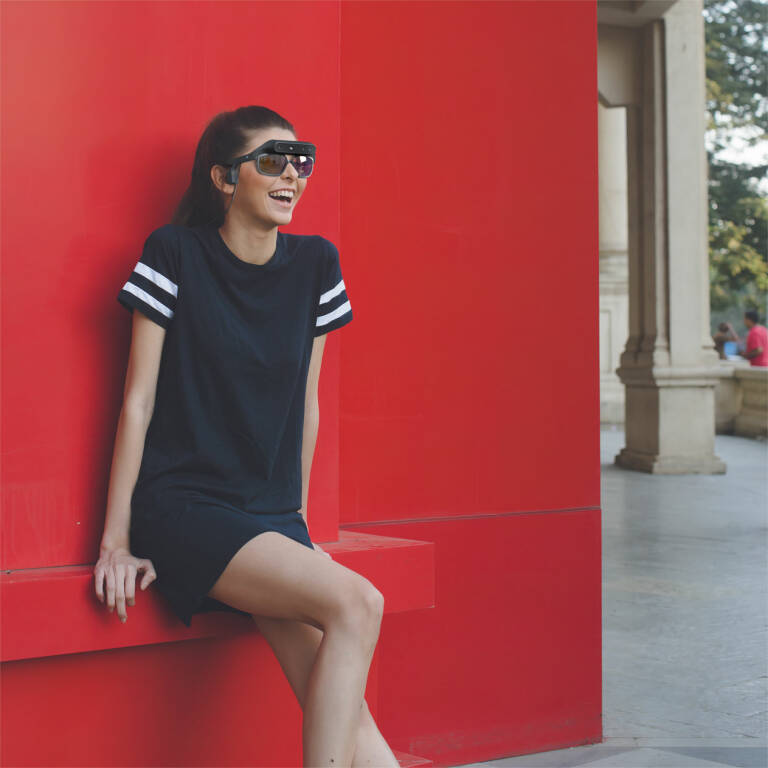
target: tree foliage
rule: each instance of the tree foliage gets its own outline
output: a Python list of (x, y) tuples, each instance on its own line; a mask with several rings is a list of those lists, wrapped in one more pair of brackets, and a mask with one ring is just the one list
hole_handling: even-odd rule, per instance
[(768, 3), (756, 0), (704, 0), (706, 47), (706, 97), (712, 149), (707, 152), (709, 167), (709, 203), (710, 293), (713, 312), (751, 308), (764, 312), (768, 298), (768, 205), (758, 189), (758, 182), (765, 177), (768, 166), (729, 162), (719, 157), (719, 153), (732, 146), (735, 132), (739, 133), (748, 146), (768, 139), (768, 114), (766, 24), (768, 17)]

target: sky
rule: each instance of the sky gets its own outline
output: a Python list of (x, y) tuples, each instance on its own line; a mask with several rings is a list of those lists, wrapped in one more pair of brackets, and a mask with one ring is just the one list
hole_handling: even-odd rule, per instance
[[(751, 165), (763, 163), (768, 163), (768, 141), (764, 140), (751, 147), (746, 145), (744, 138), (755, 134), (755, 128), (730, 129), (728, 135), (729, 147), (718, 153), (716, 158), (730, 162)], [(768, 196), (768, 178), (764, 177), (758, 184), (759, 191), (764, 195)], [(705, 142), (707, 149), (711, 151), (714, 132), (710, 131), (706, 135)]]

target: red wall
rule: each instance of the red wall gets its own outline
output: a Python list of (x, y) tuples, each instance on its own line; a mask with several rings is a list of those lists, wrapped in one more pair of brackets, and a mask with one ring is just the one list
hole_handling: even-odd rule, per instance
[[(3, 291), (2, 296), (3, 367), (2, 568), (24, 568), (94, 562), (103, 528), (108, 477), (130, 341), (130, 317), (115, 299), (133, 267), (148, 232), (168, 221), (188, 182), (195, 145), (208, 120), (217, 112), (251, 103), (264, 104), (287, 116), (302, 137), (318, 144), (318, 164), (288, 231), (317, 233), (339, 241), (339, 12), (338, 3), (2, 2)], [(330, 456), (337, 440), (333, 429), (336, 400), (327, 393), (337, 382), (338, 339), (329, 340), (323, 388), (324, 417), (312, 494), (329, 506)], [(312, 536), (321, 542), (335, 535), (335, 514), (327, 509)], [(312, 31), (298, 39), (288, 34), (299, 18)], [(285, 34), (260, 36), (261, 29), (282, 29)]]
[(341, 190), (342, 238), (350, 296), (356, 300), (356, 321), (345, 337), (342, 353), (342, 493), (344, 522), (376, 521), (596, 507), (599, 503), (598, 293), (596, 139), (596, 21), (592, 2), (341, 3)]
[(404, 750), (455, 764), (601, 738), (599, 387), (596, 12), (594, 2), (345, 2), (341, 6), (341, 233), (349, 294), (357, 315), (341, 346), (341, 511), (344, 528), (436, 542), (436, 608), (386, 618), (381, 644), (380, 727)]
[(594, 2), (332, 2), (1, 3), (2, 49), (2, 569), (94, 563), (102, 530), (108, 475), (128, 352), (131, 321), (115, 300), (148, 232), (167, 221), (187, 183), (196, 140), (214, 113), (249, 103), (269, 105), (295, 123), (299, 137), (318, 144), (317, 169), (287, 231), (321, 233), (338, 244), (355, 321), (327, 343), (321, 387), (321, 431), (313, 469), (309, 511), (311, 535), (320, 542), (334, 538), (339, 520), (345, 528), (436, 542), (436, 608), (385, 617), (379, 648), (379, 726), (394, 747), (452, 764), (600, 739), (600, 529), (596, 100), (596, 12)]

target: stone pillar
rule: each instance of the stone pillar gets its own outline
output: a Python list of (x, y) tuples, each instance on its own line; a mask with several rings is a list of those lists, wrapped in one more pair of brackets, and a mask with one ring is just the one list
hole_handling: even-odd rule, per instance
[(598, 103), (599, 203), (599, 292), (600, 314), (600, 418), (602, 423), (620, 423), (624, 421), (624, 386), (615, 372), (628, 335), (628, 278), (626, 110), (621, 107), (610, 108)]
[(714, 454), (715, 406), (718, 360), (709, 329), (709, 304), (705, 124), (704, 33), (701, 0), (674, 3), (662, 17), (637, 29), (637, 103), (628, 107), (629, 245), (629, 337), (616, 372), (625, 385), (625, 445), (614, 461), (625, 468), (664, 474), (725, 472), (725, 464)]

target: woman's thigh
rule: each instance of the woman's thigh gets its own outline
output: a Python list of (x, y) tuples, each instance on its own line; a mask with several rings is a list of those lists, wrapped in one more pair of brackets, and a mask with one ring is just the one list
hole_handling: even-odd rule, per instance
[(252, 538), (236, 553), (209, 592), (209, 596), (229, 605), (252, 614), (274, 618), (299, 620), (320, 630), (326, 629), (329, 622), (345, 620), (350, 617), (379, 619), (383, 602), (381, 594), (369, 580), (352, 570), (278, 532), (267, 531)]

